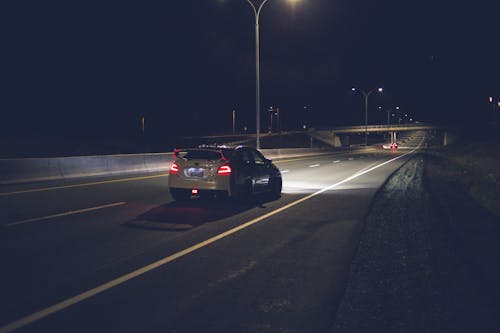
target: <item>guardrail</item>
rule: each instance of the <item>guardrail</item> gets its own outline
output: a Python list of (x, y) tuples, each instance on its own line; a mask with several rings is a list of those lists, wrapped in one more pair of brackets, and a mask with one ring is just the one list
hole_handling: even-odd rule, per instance
[[(13, 159), (0, 159), (0, 184), (7, 184), (77, 178), (83, 177), (117, 175), (140, 173), (165, 172), (169, 170), (170, 166), (174, 159), (173, 153), (157, 153), (155, 154), (140, 154), (118, 155), (62, 157), (56, 158), (35, 158)], [(261, 150), (265, 157), (271, 159), (287, 158), (320, 154), (329, 152), (328, 150), (322, 149), (303, 149), (265, 149)]]

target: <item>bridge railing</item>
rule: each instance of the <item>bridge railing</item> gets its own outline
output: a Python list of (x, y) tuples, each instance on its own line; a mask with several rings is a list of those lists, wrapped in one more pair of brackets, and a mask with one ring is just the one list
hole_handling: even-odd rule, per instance
[(345, 126), (332, 128), (330, 129), (334, 131), (337, 130), (351, 130), (360, 129), (364, 130), (366, 128), (371, 129), (388, 128), (398, 128), (419, 127), (430, 127), (430, 125), (422, 123), (412, 123), (410, 124), (391, 124), (367, 125)]
[(427, 124), (421, 123), (414, 123), (410, 124), (392, 124), (372, 125), (364, 126), (366, 125), (348, 126), (341, 127), (331, 128), (327, 130), (336, 133), (349, 133), (369, 131), (369, 132), (378, 131), (376, 132), (391, 131), (400, 131), (423, 130), (428, 130), (437, 129), (435, 126)]

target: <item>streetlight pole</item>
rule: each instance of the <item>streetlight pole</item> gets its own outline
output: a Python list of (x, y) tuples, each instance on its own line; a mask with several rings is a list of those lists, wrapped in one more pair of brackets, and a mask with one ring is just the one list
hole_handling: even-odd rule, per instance
[(232, 112), (232, 130), (234, 136), (235, 133), (236, 117), (236, 112), (234, 109)]
[(489, 101), (492, 105), (493, 107), (493, 111), (495, 114), (497, 107), (500, 109), (500, 99), (499, 101), (495, 101), (495, 98), (492, 96), (489, 97)]
[[(392, 111), (395, 111), (400, 109), (400, 107), (398, 106), (394, 107), (396, 108), (390, 109), (390, 108), (386, 110), (387, 114), (387, 129), (388, 137), (392, 136), (391, 135), (390, 132), (390, 115)], [(383, 107), (379, 106), (379, 110), (382, 110), (382, 108)]]
[(277, 115), (276, 126), (277, 132), (280, 132), (281, 131), (280, 120), (280, 111), (278, 106), (276, 109), (276, 117)]
[(252, 8), (255, 16), (255, 47), (256, 69), (256, 148), (260, 150), (260, 45), (259, 26), (260, 14), (264, 5), (268, 0), (264, 0), (257, 8), (252, 1), (246, 0)]
[[(252, 7), (255, 17), (255, 42), (256, 74), (256, 148), (260, 150), (260, 44), (259, 27), (260, 15), (263, 7), (268, 0), (263, 0), (257, 8), (251, 0), (246, 0), (248, 4)], [(288, 1), (294, 3), (299, 0), (290, 0)]]
[(364, 91), (361, 92), (363, 93), (365, 100), (365, 146), (368, 146), (368, 128), (367, 130), (368, 124), (368, 99), (373, 90), (367, 93)]
[[(365, 102), (365, 146), (369, 145), (368, 144), (368, 106), (369, 96), (376, 90), (379, 92), (383, 92), (383, 88), (379, 87), (381, 88), (375, 89), (373, 89), (367, 92), (366, 91), (361, 89), (360, 92), (363, 94)], [(357, 89), (353, 87), (352, 90), (352, 91), (356, 91)]]
[(275, 112), (273, 107), (271, 106), (268, 111), (270, 116), (270, 122), (269, 129), (269, 133), (272, 133), (273, 131), (273, 120), (274, 114)]
[[(388, 109), (386, 110), (387, 114), (387, 126), (389, 130), (390, 124), (390, 113), (393, 111), (399, 110), (400, 108), (401, 107), (397, 106), (396, 107), (392, 109)], [(379, 109), (382, 109), (382, 107), (379, 107)]]

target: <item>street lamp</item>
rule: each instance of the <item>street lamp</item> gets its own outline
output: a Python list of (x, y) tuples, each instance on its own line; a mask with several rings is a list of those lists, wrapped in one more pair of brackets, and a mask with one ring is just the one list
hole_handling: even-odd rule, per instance
[[(395, 111), (399, 111), (401, 107), (397, 106), (393, 108), (387, 108), (389, 109), (385, 110), (387, 114), (387, 126), (388, 136), (390, 136), (390, 126), (391, 112)], [(377, 108), (382, 111), (383, 108), (380, 106)], [(392, 113), (392, 116), (395, 116), (395, 113)]]
[(495, 98), (492, 96), (489, 97), (489, 102), (491, 103), (493, 107), (493, 111), (496, 112), (497, 107), (500, 108), (500, 100), (495, 101)]
[[(260, 150), (260, 46), (259, 25), (260, 15), (263, 7), (268, 0), (263, 0), (258, 7), (250, 0), (246, 0), (252, 8), (255, 15), (255, 36), (256, 72), (256, 148)], [(300, 0), (288, 0), (289, 2), (294, 3)]]
[[(391, 112), (394, 111), (399, 111), (401, 107), (397, 106), (396, 107), (387, 109), (386, 111), (387, 113), (387, 128), (389, 132), (390, 124), (390, 120)], [(379, 110), (382, 110), (382, 107), (379, 106)]]
[[(386, 110), (387, 114), (387, 126), (389, 129), (390, 125), (390, 113), (393, 111), (397, 111), (395, 110), (399, 111), (400, 109), (400, 107), (398, 106), (395, 107), (391, 109), (388, 109)], [(380, 106), (379, 109), (382, 109)]]
[[(367, 92), (364, 90), (360, 89), (359, 91), (363, 94), (365, 101), (365, 146), (369, 145), (368, 144), (368, 101), (369, 97), (374, 91), (383, 92), (383, 87), (378, 87), (380, 88), (373, 89)], [(358, 90), (357, 88), (353, 87), (351, 90), (354, 92)]]

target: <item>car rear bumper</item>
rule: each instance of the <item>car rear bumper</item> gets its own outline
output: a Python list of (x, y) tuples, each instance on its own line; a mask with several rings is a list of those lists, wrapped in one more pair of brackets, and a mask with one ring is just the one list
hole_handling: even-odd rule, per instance
[(174, 175), (170, 175), (168, 183), (170, 188), (182, 189), (186, 189), (190, 190), (192, 189), (196, 189), (204, 191), (227, 191), (230, 196), (231, 194), (230, 177), (218, 177), (213, 181), (201, 179), (195, 179), (185, 178)]

